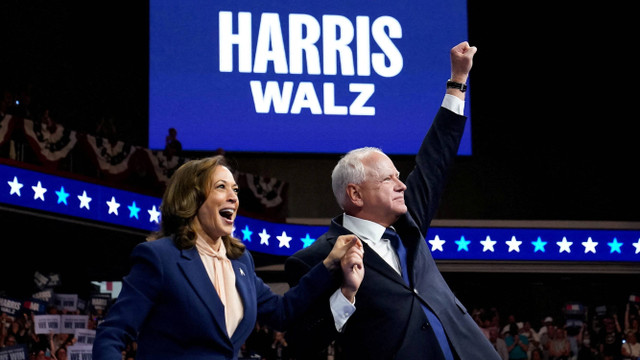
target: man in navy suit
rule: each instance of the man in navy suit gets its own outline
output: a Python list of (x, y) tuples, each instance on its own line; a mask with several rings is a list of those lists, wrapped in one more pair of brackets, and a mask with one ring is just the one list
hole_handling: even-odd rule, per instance
[[(344, 213), (334, 218), (328, 231), (309, 247), (299, 251), (286, 261), (285, 268), (290, 285), (295, 285), (301, 277), (328, 254), (339, 235), (355, 234), (363, 241), (365, 276), (355, 300), (355, 306), (344, 301), (337, 291), (330, 299), (331, 305), (319, 302), (287, 334), (289, 344), (301, 358), (312, 358), (308, 353), (321, 351), (334, 339), (344, 359), (370, 359), (374, 360), (395, 359), (426, 359), (499, 360), (499, 356), (465, 308), (454, 295), (441, 275), (427, 246), (425, 238), (442, 193), (448, 170), (456, 155), (465, 125), (464, 106), (466, 83), (476, 49), (464, 41), (451, 50), (451, 73), (443, 103), (417, 154), (415, 168), (403, 184), (392, 161), (377, 148), (362, 148), (351, 151), (340, 160), (331, 175), (334, 194)], [(386, 233), (387, 229), (395, 231), (401, 239), (394, 244), (394, 235)]]

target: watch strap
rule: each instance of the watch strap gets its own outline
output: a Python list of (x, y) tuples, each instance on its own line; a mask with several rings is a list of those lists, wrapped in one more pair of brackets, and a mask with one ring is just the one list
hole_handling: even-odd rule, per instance
[(467, 85), (462, 83), (455, 82), (451, 80), (448, 80), (446, 84), (446, 86), (449, 90), (449, 88), (457, 89), (462, 92), (465, 92), (467, 89)]

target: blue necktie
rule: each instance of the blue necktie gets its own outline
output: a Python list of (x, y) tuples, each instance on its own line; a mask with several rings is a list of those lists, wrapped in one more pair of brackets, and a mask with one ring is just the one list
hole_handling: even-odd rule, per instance
[[(454, 358), (451, 350), (449, 346), (447, 338), (441, 323), (435, 314), (423, 304), (421, 304), (427, 318), (432, 327), (446, 360), (453, 360)], [(407, 268), (406, 255), (406, 250), (398, 234), (391, 229), (387, 228), (384, 233), (383, 238), (389, 239), (390, 242), (396, 251), (400, 262), (402, 276), (406, 283), (411, 287)]]

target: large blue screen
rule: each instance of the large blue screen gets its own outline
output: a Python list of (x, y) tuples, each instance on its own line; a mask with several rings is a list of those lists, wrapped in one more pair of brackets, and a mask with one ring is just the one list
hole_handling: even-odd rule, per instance
[[(150, 0), (149, 146), (154, 149), (162, 149), (168, 128), (175, 127), (185, 150), (205, 151), (221, 148), (228, 151), (253, 152), (343, 153), (359, 146), (376, 146), (390, 154), (415, 154), (442, 100), (446, 81), (450, 75), (449, 50), (461, 41), (468, 40), (466, 0), (391, 1), (292, 1), (288, 0), (266, 1), (228, 0), (210, 1)], [(458, 154), (471, 155), (470, 121)]]

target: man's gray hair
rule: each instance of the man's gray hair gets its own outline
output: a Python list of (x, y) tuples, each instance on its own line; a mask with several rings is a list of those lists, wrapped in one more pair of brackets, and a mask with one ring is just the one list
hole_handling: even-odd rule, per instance
[(374, 147), (363, 147), (352, 150), (343, 156), (334, 168), (331, 176), (332, 180), (332, 187), (334, 195), (339, 206), (344, 210), (347, 199), (346, 189), (348, 184), (359, 184), (366, 180), (366, 171), (362, 160), (372, 153), (376, 152), (384, 154), (381, 149)]

